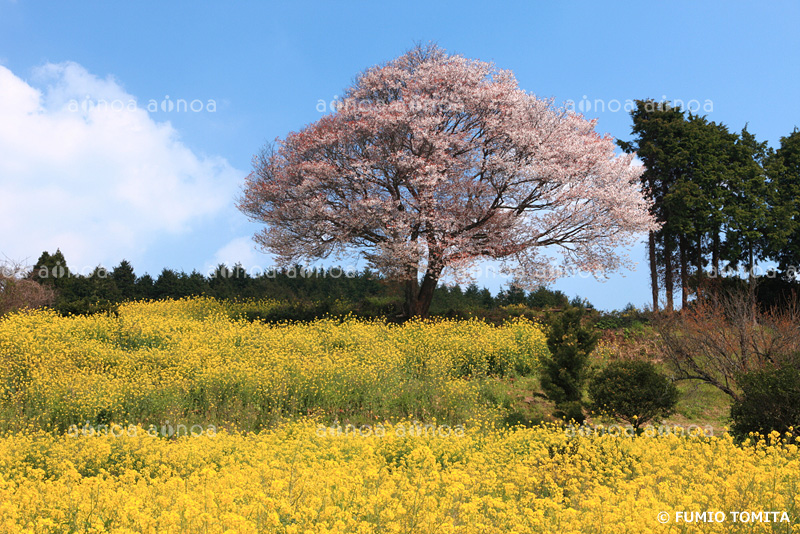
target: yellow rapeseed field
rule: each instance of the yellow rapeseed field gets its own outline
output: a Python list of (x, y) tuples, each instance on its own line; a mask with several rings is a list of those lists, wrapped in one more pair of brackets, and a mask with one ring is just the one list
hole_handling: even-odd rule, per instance
[(0, 533), (114, 532), (119, 533), (465, 533), (777, 533), (800, 532), (800, 460), (797, 444), (773, 435), (767, 443), (736, 445), (729, 437), (584, 435), (554, 426), (498, 430), (494, 425), (504, 413), (483, 388), (501, 376), (534, 374), (547, 348), (540, 326), (523, 320), (496, 327), (477, 321), (414, 321), (401, 326), (349, 318), (271, 325), (241, 320), (243, 306), (204, 298), (179, 301), (128, 303), (113, 316), (61, 317), (47, 311), (13, 314), (0, 320)]
[[(385, 426), (383, 431), (336, 432), (310, 421), (299, 421), (247, 436), (224, 433), (174, 439), (153, 438), (140, 428), (113, 435), (75, 436), (38, 433), (12, 434), (0, 439), (0, 532), (7, 533), (94, 532), (139, 533), (450, 533), (483, 534), (556, 532), (563, 533), (764, 533), (800, 531), (800, 463), (795, 443), (738, 447), (728, 438), (569, 436), (553, 427), (510, 431), (464, 430), (463, 434), (409, 423)], [(721, 521), (686, 522), (681, 519), (697, 511)]]
[(377, 321), (326, 319), (306, 323), (271, 325), (239, 319), (242, 306), (204, 298), (175, 301), (127, 303), (120, 307), (118, 315), (58, 317), (54, 312), (40, 311), (10, 315), (0, 322), (0, 428), (16, 430), (27, 428), (66, 431), (71, 425), (119, 423), (161, 424), (168, 420), (188, 424), (211, 424), (241, 430), (258, 430), (286, 417), (312, 414), (355, 419), (362, 423), (390, 418), (413, 417), (458, 423), (479, 413), (497, 411), (480, 393), (486, 377), (533, 373), (540, 357), (548, 351), (540, 326), (522, 319), (497, 328), (477, 320), (413, 321), (400, 326)]

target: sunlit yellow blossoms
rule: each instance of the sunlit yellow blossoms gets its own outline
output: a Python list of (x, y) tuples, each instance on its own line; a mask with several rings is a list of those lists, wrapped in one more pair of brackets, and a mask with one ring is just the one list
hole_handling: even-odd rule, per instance
[[(246, 437), (221, 432), (212, 437), (153, 438), (142, 432), (134, 437), (71, 437), (40, 433), (8, 435), (0, 440), (0, 532), (238, 533), (446, 533), (489, 534), (555, 532), (577, 533), (746, 532), (799, 532), (800, 462), (796, 444), (738, 447), (727, 438), (569, 436), (555, 427), (496, 432), (467, 425), (463, 435), (444, 438), (429, 432), (399, 434), (391, 424), (381, 436), (319, 434), (314, 421), (299, 421)], [(790, 522), (734, 522), (732, 512), (784, 511)], [(700, 510), (726, 514), (726, 522), (686, 523), (675, 519)], [(667, 514), (664, 525), (658, 520), (661, 513)]]
[(270, 302), (239, 304), (194, 300), (123, 304), (117, 316), (61, 317), (47, 311), (11, 315), (0, 322), (0, 533), (314, 533), (494, 534), (563, 533), (800, 533), (800, 458), (797, 445), (773, 435), (768, 443), (736, 445), (726, 436), (587, 434), (551, 426), (522, 429), (496, 429), (502, 411), (483, 389), (494, 379), (535, 373), (547, 349), (541, 328), (523, 320), (496, 327), (476, 321), (413, 321), (401, 326), (372, 321), (328, 319), (301, 324), (269, 325), (240, 319), (246, 306), (270, 306)]
[(477, 320), (412, 321), (400, 326), (377, 321), (325, 319), (308, 323), (271, 325), (239, 319), (246, 307), (271, 306), (270, 302), (234, 304), (204, 298), (175, 301), (122, 304), (117, 316), (61, 317), (49, 311), (10, 315), (0, 323), (0, 429), (39, 428), (64, 432), (72, 425), (133, 424), (213, 425), (241, 430), (257, 430), (291, 415), (325, 414), (333, 418), (353, 418), (361, 423), (403, 417), (461, 423), (468, 417), (496, 408), (480, 395), (481, 384), (488, 377), (531, 373), (548, 350), (540, 326), (522, 319), (496, 328)]

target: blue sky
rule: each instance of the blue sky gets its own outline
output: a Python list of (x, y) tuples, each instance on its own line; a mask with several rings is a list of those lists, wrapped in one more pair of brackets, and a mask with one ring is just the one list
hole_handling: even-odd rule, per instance
[[(164, 267), (204, 271), (220, 261), (269, 267), (270, 258), (254, 250), (249, 237), (258, 229), (234, 208), (234, 200), (253, 156), (264, 143), (321, 118), (320, 102), (330, 103), (364, 68), (396, 57), (418, 41), (434, 41), (451, 52), (490, 61), (515, 73), (523, 89), (573, 107), (598, 120), (598, 130), (625, 140), (631, 135), (625, 103), (636, 98), (678, 99), (738, 131), (748, 122), (750, 131), (773, 146), (800, 124), (800, 5), (796, 2), (529, 2), (147, 2), (57, 2), (0, 0), (0, 253), (11, 259), (33, 262), (43, 250), (62, 249), (71, 267), (79, 270), (131, 260), (138, 273), (158, 273)], [(561, 280), (554, 286), (572, 296), (579, 294), (605, 310), (647, 303), (649, 291), (643, 244), (629, 251), (638, 268), (613, 275), (604, 283), (578, 277)], [(505, 281), (497, 278), (477, 281), (495, 291)]]

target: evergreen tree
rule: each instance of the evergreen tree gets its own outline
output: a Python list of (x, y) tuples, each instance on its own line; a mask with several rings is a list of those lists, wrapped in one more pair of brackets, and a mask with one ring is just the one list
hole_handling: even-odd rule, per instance
[(530, 307), (543, 309), (544, 308), (566, 308), (569, 304), (569, 300), (565, 294), (558, 290), (554, 291), (550, 290), (545, 287), (541, 287), (528, 295), (527, 303)]
[(153, 292), (154, 298), (162, 299), (163, 298), (180, 298), (184, 296), (182, 293), (182, 287), (178, 273), (173, 270), (166, 268), (164, 268), (155, 282), (153, 286)]
[[(687, 305), (690, 295), (703, 280), (709, 263), (713, 272), (719, 272), (721, 258), (733, 263), (753, 263), (762, 257), (762, 246), (756, 236), (764, 227), (769, 191), (761, 162), (765, 156), (765, 145), (756, 141), (745, 129), (742, 138), (728, 131), (727, 127), (662, 103), (637, 100), (637, 107), (632, 112), (634, 141), (618, 143), (625, 151), (637, 153), (647, 169), (642, 176), (642, 183), (653, 205), (653, 213), (663, 227), (649, 235), (649, 248), (653, 309), (657, 311), (662, 279), (667, 310), (673, 309), (673, 295), (676, 279), (680, 283), (683, 307)], [(730, 229), (729, 241), (722, 242)]]
[(610, 363), (607, 367), (593, 376), (588, 385), (588, 393), (592, 403), (592, 409), (599, 413), (604, 413), (629, 423), (638, 435), (642, 425), (657, 417), (665, 417), (673, 413), (679, 398), (679, 391), (672, 381), (664, 375), (660, 374), (654, 364), (649, 361), (637, 360), (619, 360)]
[(502, 305), (518, 305), (526, 303), (526, 296), (525, 291), (518, 286), (512, 284), (508, 289), (500, 291), (497, 297), (498, 302)]
[(236, 274), (234, 270), (229, 268), (224, 263), (220, 263), (209, 277), (208, 284), (211, 294), (216, 298), (224, 299), (234, 297), (236, 291), (234, 285), (233, 278)]
[(727, 192), (727, 196), (723, 212), (725, 216), (725, 235), (722, 247), (722, 259), (727, 261), (731, 268), (736, 268), (742, 263), (747, 267), (749, 281), (754, 282), (753, 270), (756, 262), (765, 259), (768, 253), (768, 243), (765, 236), (774, 231), (781, 231), (774, 227), (774, 219), (773, 206), (777, 199), (774, 189), (767, 176), (765, 163), (769, 156), (769, 150), (766, 142), (759, 142), (745, 127), (735, 145), (736, 151), (735, 172), (732, 173)]
[(135, 298), (140, 299), (152, 299), (157, 298), (156, 295), (154, 285), (155, 283), (152, 277), (147, 273), (136, 279), (135, 293)]
[(800, 131), (796, 127), (790, 135), (781, 138), (779, 148), (768, 157), (767, 168), (777, 197), (773, 207), (773, 227), (768, 236), (769, 257), (777, 262), (784, 276), (792, 280), (800, 270), (800, 224)]
[(541, 379), (541, 386), (548, 398), (555, 403), (558, 416), (581, 423), (584, 419), (582, 408), (582, 399), (584, 386), (587, 376), (589, 356), (596, 346), (600, 335), (581, 325), (586, 309), (574, 307), (557, 314), (551, 323), (547, 339), (547, 343), (551, 356), (543, 360), (543, 373)]
[(496, 302), (490, 291), (486, 288), (484, 288), (479, 291), (479, 305), (484, 309), (494, 309), (496, 306)]
[(122, 294), (115, 282), (111, 273), (104, 266), (97, 266), (88, 278), (90, 283), (91, 291), (90, 297), (93, 301), (102, 303), (105, 305), (112, 303), (117, 303), (123, 300)]
[(725, 208), (730, 199), (730, 190), (736, 176), (744, 172), (739, 168), (746, 164), (746, 158), (742, 159), (737, 152), (738, 135), (729, 132), (725, 125), (710, 122), (704, 117), (695, 116), (690, 113), (687, 118), (685, 128), (686, 132), (683, 167), (667, 195), (667, 201), (672, 203), (673, 226), (677, 229), (679, 270), (682, 290), (682, 305), (687, 306), (689, 296), (703, 280), (709, 251), (711, 253), (712, 270), (719, 271), (721, 233), (726, 225)]
[[(200, 296), (209, 293), (209, 285), (207, 279), (200, 272), (193, 270), (190, 274), (181, 273), (179, 277), (181, 284), (183, 296)], [(245, 295), (243, 292), (235, 296), (241, 297)]]
[(121, 300), (131, 300), (136, 298), (136, 277), (132, 265), (126, 260), (122, 260), (119, 265), (114, 268), (111, 272), (111, 278), (119, 291)]
[(48, 285), (57, 289), (62, 289), (68, 284), (71, 274), (64, 256), (60, 249), (56, 249), (58, 250), (52, 255), (45, 250), (41, 255), (34, 266), (30, 274), (31, 278), (36, 281)]
[(647, 197), (651, 202), (651, 212), (662, 226), (660, 230), (650, 232), (648, 236), (648, 249), (653, 307), (654, 311), (659, 308), (660, 280), (659, 272), (663, 273), (664, 289), (667, 309), (673, 309), (674, 273), (672, 262), (675, 245), (675, 222), (672, 213), (672, 204), (664, 199), (680, 174), (681, 169), (686, 166), (686, 151), (682, 143), (686, 138), (686, 123), (684, 112), (665, 103), (648, 100), (637, 100), (635, 109), (630, 112), (633, 121), (632, 133), (635, 137), (632, 142), (618, 141), (619, 146), (626, 152), (636, 152), (646, 169), (641, 176), (642, 185)]

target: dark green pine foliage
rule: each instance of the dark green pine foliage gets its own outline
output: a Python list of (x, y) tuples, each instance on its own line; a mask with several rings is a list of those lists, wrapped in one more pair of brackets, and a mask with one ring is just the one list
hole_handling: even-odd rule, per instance
[(587, 376), (589, 356), (594, 349), (599, 338), (599, 334), (582, 325), (582, 319), (586, 313), (585, 309), (576, 307), (567, 309), (552, 317), (547, 340), (547, 344), (551, 355), (543, 361), (543, 373), (541, 379), (541, 386), (547, 397), (555, 403), (556, 416), (579, 423), (584, 421), (582, 402), (584, 386)]
[(182, 285), (178, 273), (172, 269), (164, 268), (155, 282), (153, 286), (153, 294), (155, 298), (180, 298), (184, 296), (182, 289)]
[(110, 275), (119, 293), (121, 300), (131, 300), (137, 298), (136, 285), (136, 276), (132, 265), (126, 260), (122, 260), (120, 264), (110, 271)]
[(796, 129), (789, 136), (780, 138), (780, 146), (774, 153), (769, 155), (766, 167), (777, 196), (773, 209), (773, 227), (768, 234), (770, 257), (779, 264), (779, 268), (786, 277), (792, 279), (800, 270), (800, 130)]
[(767, 236), (774, 232), (783, 233), (776, 223), (781, 214), (774, 211), (774, 206), (778, 200), (777, 191), (768, 178), (765, 165), (771, 154), (766, 142), (758, 142), (745, 126), (735, 144), (734, 160), (731, 167), (734, 171), (729, 178), (723, 210), (725, 225), (724, 239), (721, 255), (731, 268), (746, 267), (750, 282), (754, 281), (754, 269), (756, 262), (766, 259), (769, 253), (769, 244)]
[(60, 249), (56, 249), (58, 250), (52, 255), (46, 251), (42, 253), (33, 268), (30, 274), (30, 278), (36, 281), (58, 289), (65, 287), (69, 282), (71, 274), (64, 256)]
[(735, 189), (736, 177), (742, 173), (741, 167), (747, 164), (747, 158), (742, 156), (742, 151), (737, 149), (738, 136), (728, 131), (728, 127), (691, 114), (686, 119), (685, 160), (676, 182), (667, 196), (672, 205), (672, 213), (678, 237), (678, 257), (682, 294), (682, 304), (686, 306), (690, 292), (694, 292), (705, 276), (709, 253), (711, 257), (712, 272), (718, 272), (720, 268), (722, 232), (727, 223), (725, 208), (731, 200), (731, 190)]
[(651, 100), (637, 100), (635, 109), (631, 110), (633, 141), (617, 141), (621, 148), (628, 153), (635, 152), (646, 168), (641, 178), (644, 193), (652, 203), (651, 212), (662, 227), (657, 231), (651, 232), (648, 237), (648, 250), (650, 269), (653, 309), (658, 309), (660, 289), (664, 290), (667, 309), (673, 309), (673, 295), (675, 286), (673, 261), (677, 238), (677, 231), (673, 203), (665, 200), (687, 164), (688, 158), (686, 146), (687, 128), (684, 112), (668, 103)]
[(676, 287), (681, 289), (682, 305), (687, 306), (690, 297), (705, 280), (709, 272), (720, 273), (722, 260), (733, 266), (744, 265), (749, 266), (766, 257), (766, 246), (762, 236), (771, 219), (768, 214), (773, 193), (763, 165), (769, 154), (765, 143), (759, 143), (745, 128), (741, 137), (724, 126), (663, 103), (637, 100), (637, 107), (632, 112), (634, 140), (618, 143), (627, 152), (636, 152), (647, 168), (641, 177), (644, 190), (653, 203), (652, 211), (662, 227), (649, 235), (649, 249), (653, 308), (658, 309), (660, 292), (665, 291), (667, 309), (673, 309), (673, 294)]
[(742, 391), (741, 397), (732, 404), (730, 414), (732, 422), (731, 433), (739, 440), (747, 439), (751, 432), (764, 435), (776, 430), (783, 436), (789, 435), (800, 436), (800, 365), (800, 360), (793, 363), (777, 368), (770, 367), (741, 375), (738, 380)]
[[(239, 264), (229, 267), (222, 264), (206, 276), (197, 271), (188, 273), (164, 268), (155, 281), (148, 273), (137, 277), (130, 262), (124, 260), (110, 271), (100, 266), (88, 273), (71, 273), (61, 252), (44, 252), (28, 275), (30, 279), (47, 284), (55, 289), (57, 297), (53, 307), (62, 314), (81, 314), (115, 312), (121, 302), (137, 299), (175, 299), (203, 295), (220, 299), (270, 299), (285, 302), (272, 313), (253, 312), (249, 318), (272, 321), (291, 320), (308, 320), (328, 314), (339, 315), (350, 313), (364, 317), (381, 317), (397, 321), (403, 299), (404, 285), (381, 277), (367, 269), (359, 272), (342, 267), (308, 268), (298, 265), (285, 268), (249, 273)], [(504, 305), (515, 304), (536, 308), (559, 309), (567, 306), (569, 300), (563, 293), (542, 287), (535, 292), (527, 293), (518, 288), (512, 288), (494, 298), (488, 289), (472, 284), (464, 290), (458, 285), (440, 288), (435, 294), (430, 312), (439, 316), (462, 317), (479, 317), (498, 324), (518, 314), (532, 317), (534, 310), (500, 309)], [(582, 306), (587, 305), (576, 296), (576, 302)]]
[(659, 373), (652, 362), (638, 360), (619, 360), (611, 363), (604, 369), (593, 376), (588, 385), (588, 393), (592, 403), (591, 407), (595, 411), (629, 423), (638, 435), (642, 425), (659, 417), (666, 417), (672, 413), (679, 399), (679, 390), (669, 378)]
[(140, 299), (155, 299), (156, 295), (154, 286), (155, 282), (151, 276), (147, 273), (137, 278), (135, 290), (135, 298)]

